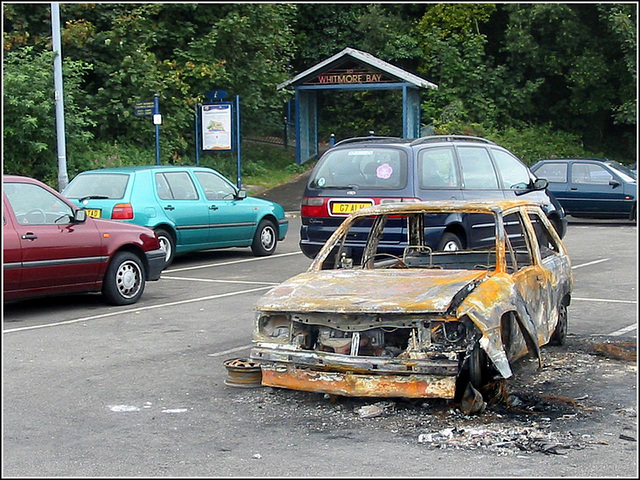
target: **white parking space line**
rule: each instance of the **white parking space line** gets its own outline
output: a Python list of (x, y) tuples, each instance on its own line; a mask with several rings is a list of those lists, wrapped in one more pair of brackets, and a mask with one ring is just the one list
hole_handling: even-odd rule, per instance
[(614, 332), (609, 334), (611, 336), (619, 336), (637, 329), (637, 324), (633, 324), (618, 330)]
[(217, 357), (241, 351), (246, 350), (252, 347), (252, 345), (247, 345), (239, 347), (238, 347), (219, 352), (210, 354), (207, 354), (207, 356), (212, 357)]
[(609, 258), (604, 258), (606, 259), (601, 259), (589, 262), (586, 263), (573, 266), (572, 265), (572, 269), (575, 269), (587, 266), (593, 265), (604, 262), (610, 260)]
[[(572, 301), (586, 301), (608, 303), (616, 303), (633, 304), (637, 304), (638, 302), (634, 300), (626, 300), (606, 299), (590, 298), (572, 297)], [(619, 336), (637, 329), (637, 324), (634, 324), (620, 329), (609, 334), (611, 336)], [(605, 258), (573, 266), (572, 269), (575, 269), (583, 267), (598, 264), (610, 260), (609, 258)]]
[(279, 283), (269, 282), (244, 281), (242, 280), (230, 280), (208, 279), (194, 278), (184, 277), (166, 276), (162, 276), (160, 280), (177, 280), (184, 281), (207, 282), (214, 283), (237, 284), (262, 285), (268, 285), (272, 286), (279, 285)]
[(134, 308), (103, 314), (54, 323), (9, 329), (3, 331), (3, 334), (16, 332), (71, 324), (104, 318), (137, 312), (165, 307), (204, 301), (232, 296), (255, 292), (272, 288), (272, 286), (263, 286), (251, 289), (214, 295), (192, 299), (165, 303), (143, 307)]
[(239, 260), (224, 262), (215, 263), (203, 265), (195, 265), (197, 266), (178, 268), (174, 269), (164, 270), (163, 273), (170, 273), (182, 271), (186, 271), (200, 269), (205, 268), (222, 266), (254, 261), (271, 259), (276, 258), (287, 256), (302, 254), (302, 251), (292, 252), (261, 257), (257, 257)]
[(607, 299), (587, 298), (575, 297), (571, 297), (571, 300), (586, 301), (598, 302), (611, 303), (637, 304), (637, 301), (633, 300), (625, 300)]

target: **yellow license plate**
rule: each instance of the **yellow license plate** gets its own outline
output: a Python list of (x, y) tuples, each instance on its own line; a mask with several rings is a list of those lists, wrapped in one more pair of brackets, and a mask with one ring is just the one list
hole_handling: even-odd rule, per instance
[(100, 218), (101, 216), (101, 209), (85, 209), (87, 215), (96, 218)]
[(369, 202), (363, 203), (357, 203), (353, 202), (343, 203), (337, 202), (332, 204), (331, 209), (331, 213), (336, 214), (348, 214), (356, 211), (362, 208), (367, 207), (373, 205)]

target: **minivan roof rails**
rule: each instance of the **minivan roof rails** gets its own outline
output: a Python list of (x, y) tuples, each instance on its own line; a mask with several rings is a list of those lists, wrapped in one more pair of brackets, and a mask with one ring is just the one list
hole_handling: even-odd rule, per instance
[(367, 141), (387, 141), (391, 140), (398, 141), (407, 141), (406, 139), (402, 139), (398, 137), (376, 136), (367, 136), (365, 137), (355, 137), (342, 140), (336, 143), (333, 147), (340, 145), (348, 143), (360, 142)]
[(484, 143), (492, 145), (496, 145), (495, 143), (489, 140), (480, 137), (460, 135), (432, 135), (419, 138), (410, 143), (411, 146), (419, 145), (425, 143), (443, 141), (472, 141)]

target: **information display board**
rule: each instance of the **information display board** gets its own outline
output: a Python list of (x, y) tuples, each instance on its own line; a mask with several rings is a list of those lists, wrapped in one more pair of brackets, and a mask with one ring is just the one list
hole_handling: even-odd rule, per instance
[(203, 151), (229, 151), (233, 150), (233, 143), (232, 103), (228, 102), (221, 102), (213, 104), (205, 104), (201, 105), (201, 138)]

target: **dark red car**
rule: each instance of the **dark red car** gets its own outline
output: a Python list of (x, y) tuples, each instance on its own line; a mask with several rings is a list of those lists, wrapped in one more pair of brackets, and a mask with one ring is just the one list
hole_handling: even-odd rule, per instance
[(144, 290), (146, 281), (158, 280), (164, 265), (164, 254), (153, 231), (148, 228), (125, 223), (91, 218), (53, 189), (32, 178), (8, 175), (3, 175), (3, 283), (4, 301), (57, 294), (100, 291), (109, 303), (117, 305), (133, 304), (140, 298)]

